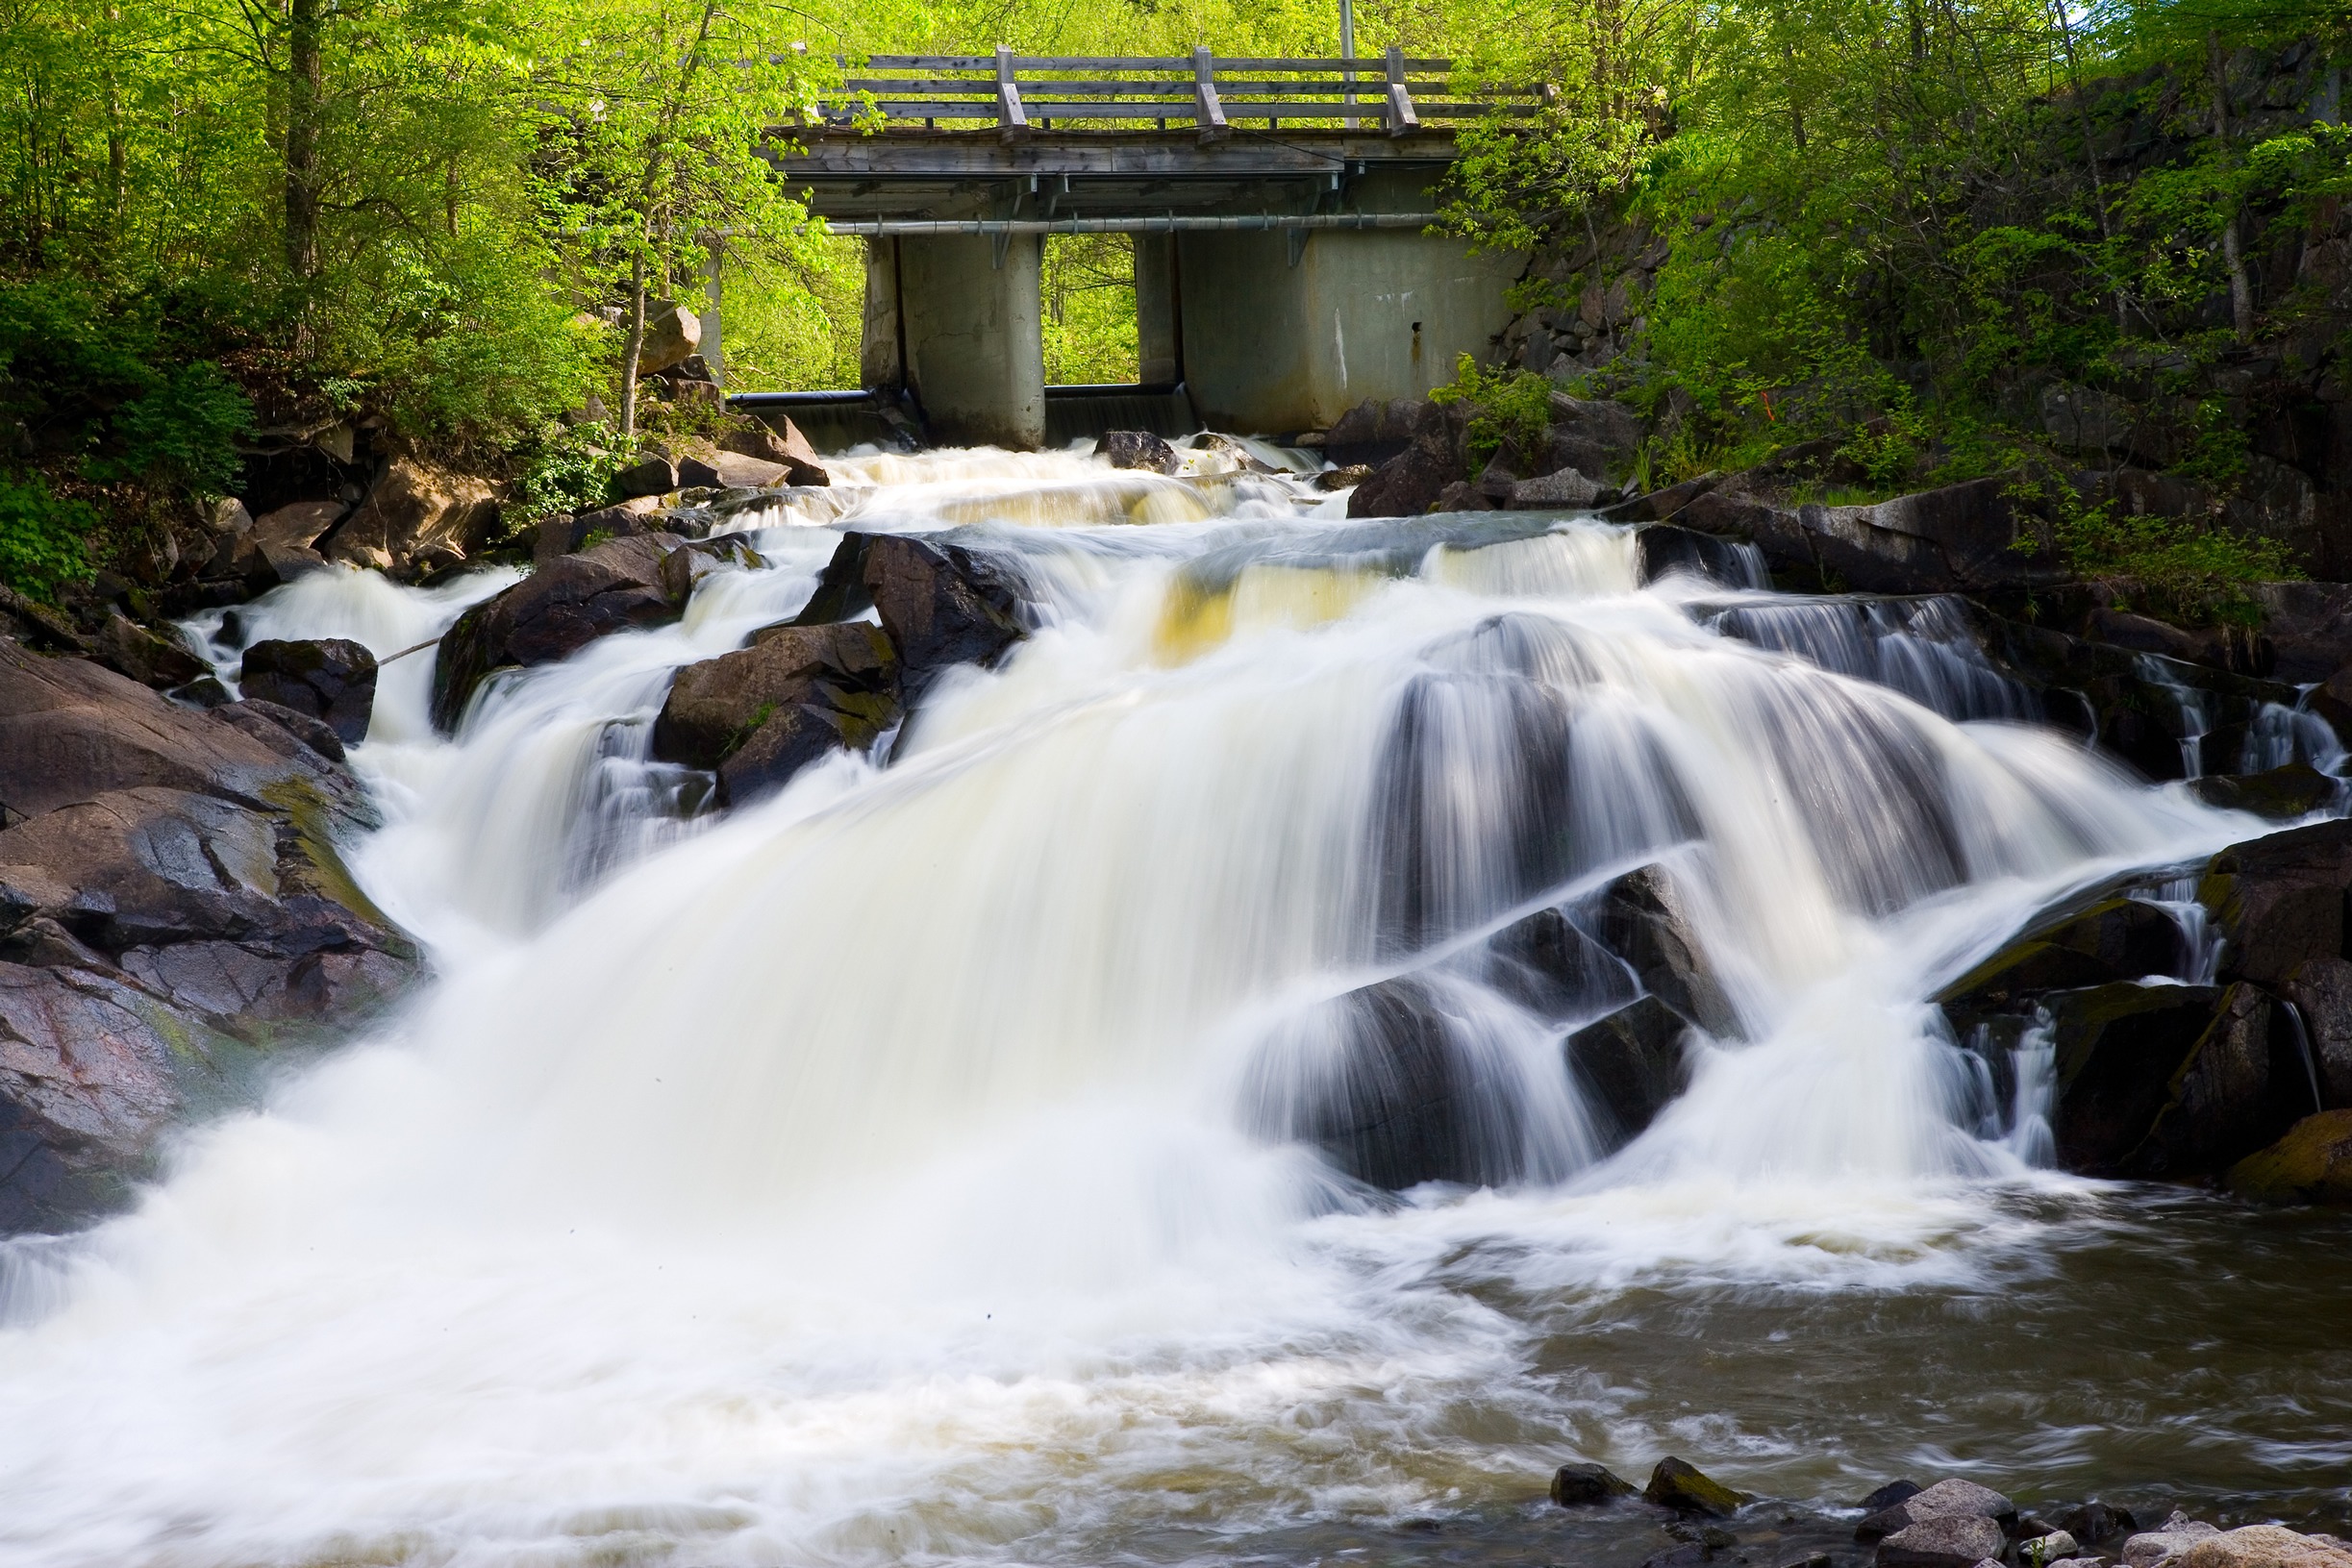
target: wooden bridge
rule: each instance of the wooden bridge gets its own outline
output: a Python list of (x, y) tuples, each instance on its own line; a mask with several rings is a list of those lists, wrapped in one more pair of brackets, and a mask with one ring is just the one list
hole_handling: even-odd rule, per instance
[(1457, 91), (1453, 62), (1402, 55), (1322, 59), (1219, 58), (1204, 46), (1184, 57), (876, 56), (858, 67), (777, 156), (781, 176), (834, 231), (869, 240), (863, 378), (867, 387), (910, 392), (940, 438), (1035, 447), (1045, 433), (1039, 281), (1043, 238), (1050, 234), (1119, 232), (1134, 235), (1141, 383), (1183, 386), (1202, 419), (1218, 428), (1270, 433), (1321, 427), (1364, 398), (1415, 395), (1448, 380), (1461, 352), (1486, 359), (1509, 314), (1502, 298), (1524, 258), (1476, 254), (1438, 233), (1434, 188), (1455, 158), (1453, 126), (1472, 118), (1533, 116), (1553, 97), (1543, 86)]

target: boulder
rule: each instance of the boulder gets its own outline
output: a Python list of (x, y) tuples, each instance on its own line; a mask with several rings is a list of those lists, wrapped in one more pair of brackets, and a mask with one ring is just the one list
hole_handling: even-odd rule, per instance
[(1603, 1504), (1636, 1493), (1635, 1487), (1600, 1464), (1579, 1462), (1561, 1465), (1555, 1473), (1550, 1485), (1550, 1499), (1557, 1506), (1577, 1506)]
[(681, 365), (698, 352), (701, 335), (701, 325), (697, 316), (682, 307), (672, 306), (657, 311), (649, 311), (640, 346), (637, 373), (640, 376), (649, 376)]
[(2315, 1538), (2277, 1525), (2254, 1525), (2204, 1536), (2188, 1545), (2175, 1561), (2174, 1568), (2352, 1568), (2352, 1552), (2336, 1540)]
[(2211, 860), (2196, 894), (2226, 939), (2226, 972), (2266, 984), (2283, 983), (2301, 966), (2319, 958), (2345, 957), (2345, 900), (2352, 884), (2352, 821), (2338, 819), (2277, 833), (2231, 846)]
[(1572, 467), (1564, 467), (1537, 478), (1518, 480), (1511, 484), (1506, 504), (1510, 510), (1580, 510), (1591, 508), (1602, 494), (1603, 486)]
[(766, 563), (743, 535), (726, 535), (712, 538), (695, 540), (672, 551), (662, 560), (659, 575), (663, 590), (682, 607), (688, 602), (695, 585), (708, 576), (728, 571), (763, 569)]
[(615, 474), (613, 484), (622, 495), (634, 498), (662, 496), (679, 488), (681, 482), (676, 466), (666, 455), (649, 452), (634, 463)]
[(1590, 933), (1630, 966), (1645, 992), (1718, 1039), (1744, 1038), (1739, 1017), (1689, 926), (1682, 896), (1664, 868), (1652, 864), (1616, 879), (1594, 897)]
[(1578, 399), (1559, 391), (1549, 396), (1549, 421), (1540, 451), (1514, 453), (1518, 472), (1551, 475), (1567, 468), (1599, 480), (1623, 468), (1638, 452), (1643, 435), (1640, 419), (1629, 407), (1613, 401)]
[(808, 627), (787, 625), (765, 629), (744, 649), (680, 670), (656, 722), (651, 745), (656, 759), (717, 771), (722, 804), (743, 805), (773, 793), (808, 763), (836, 749), (867, 750), (898, 719), (897, 664), (888, 637), (880, 628), (863, 621)]
[(1140, 431), (1112, 431), (1098, 437), (1093, 455), (1104, 458), (1113, 468), (1149, 471), (1165, 475), (1174, 475), (1181, 463), (1180, 456), (1169, 442), (1153, 433)]
[(1348, 515), (1354, 517), (1418, 516), (1439, 506), (1449, 485), (1464, 481), (1468, 465), (1461, 445), (1469, 411), (1461, 405), (1417, 405), (1413, 436), (1402, 451), (1383, 461), (1349, 495)]
[(1026, 635), (1020, 619), (1021, 597), (1013, 575), (996, 561), (958, 546), (916, 537), (846, 532), (795, 625), (811, 626), (841, 621), (874, 608), (897, 656), (902, 699), (910, 710), (942, 672), (959, 664), (991, 665)]
[(2189, 959), (2180, 924), (2161, 907), (2145, 899), (2112, 893), (2079, 909), (2065, 911), (2030, 926), (2003, 949), (1940, 990), (1935, 999), (1950, 1011), (1991, 1011), (2052, 990), (2089, 987), (2153, 977), (2184, 980)]
[(1755, 585), (1749, 556), (1740, 546), (1704, 533), (1668, 524), (1655, 523), (1640, 527), (1636, 536), (1641, 582), (1651, 584), (1678, 570), (1732, 588)]
[(296, 502), (274, 510), (254, 520), (252, 528), (236, 538), (231, 559), (225, 563), (215, 560), (216, 568), (225, 564), (227, 571), (214, 573), (240, 577), (256, 591), (323, 567), (327, 559), (313, 547), (345, 514), (346, 507), (339, 501)]
[(1924, 1488), (1917, 1483), (1907, 1480), (1898, 1480), (1877, 1488), (1861, 1500), (1857, 1506), (1866, 1515), (1879, 1513), (1918, 1495)]
[(1355, 464), (1339, 467), (1328, 468), (1314, 475), (1314, 483), (1316, 488), (1327, 493), (1352, 488), (1369, 479), (1373, 471), (1368, 465)]
[(2302, 1118), (2279, 1141), (2231, 1166), (2224, 1182), (2233, 1193), (2258, 1203), (2280, 1205), (2315, 1204), (2352, 1206), (2352, 1108), (2318, 1112)]
[(1729, 1518), (1754, 1498), (1718, 1482), (1682, 1459), (1670, 1456), (1659, 1461), (1642, 1494), (1647, 1502), (1682, 1512), (1694, 1512)]
[(1921, 1520), (1883, 1538), (1874, 1558), (1880, 1568), (1974, 1568), (1983, 1561), (2000, 1559), (2007, 1542), (2002, 1530), (1992, 1519), (1968, 1515), (1941, 1515)]
[(481, 549), (498, 520), (497, 489), (490, 482), (404, 455), (393, 458), (378, 475), (359, 506), (319, 546), (326, 558), (405, 578), (464, 561)]
[(2219, 1535), (2221, 1531), (2211, 1524), (2190, 1519), (2177, 1509), (2159, 1530), (2131, 1535), (2124, 1543), (2120, 1559), (2125, 1568), (2156, 1568), (2157, 1564), (2177, 1557), (2201, 1541)]
[(207, 665), (174, 638), (167, 638), (135, 623), (118, 610), (111, 610), (94, 637), (89, 640), (88, 651), (102, 663), (123, 675), (157, 688), (170, 688), (200, 678), (210, 672)]
[(2070, 1509), (2060, 1518), (2059, 1525), (2082, 1545), (2095, 1547), (2120, 1534), (2127, 1534), (2137, 1530), (2137, 1522), (2129, 1509), (2115, 1507), (2094, 1501)]
[(2304, 763), (2298, 762), (2252, 775), (2211, 775), (2189, 782), (2190, 792), (2209, 805), (2225, 809), (2242, 810), (2277, 821), (2293, 821), (2335, 807), (2341, 790), (2340, 782)]
[(215, 715), (283, 753), (283, 736), (288, 736), (324, 759), (338, 763), (346, 759), (343, 739), (326, 722), (301, 710), (263, 700), (255, 699), (222, 704), (213, 709)]
[(677, 485), (685, 488), (767, 488), (788, 482), (789, 470), (786, 464), (717, 448), (708, 448), (682, 455), (676, 462)]
[(1323, 450), (1328, 460), (1340, 467), (1363, 466), (1375, 467), (1401, 454), (1412, 442), (1429, 405), (1421, 399), (1399, 399), (1390, 401), (1368, 400), (1344, 412), (1326, 433)]
[(1885, 1538), (1928, 1521), (1949, 1518), (1984, 1519), (1993, 1522), (1997, 1530), (2005, 1531), (2015, 1526), (2018, 1512), (2010, 1498), (1980, 1484), (1954, 1478), (1915, 1491), (1868, 1515), (1856, 1527), (1856, 1539), (1864, 1543)]
[(1569, 1034), (1563, 1045), (1567, 1064), (1588, 1104), (1603, 1109), (1614, 1126), (1613, 1145), (1627, 1141), (1646, 1129), (1664, 1108), (1689, 1084), (1684, 1040), (1691, 1024), (1656, 996), (1645, 996)]
[(679, 616), (684, 607), (663, 585), (661, 570), (664, 558), (685, 542), (670, 534), (650, 534), (610, 541), (556, 560), (530, 577), (465, 611), (441, 639), (434, 678), (433, 721), (443, 734), (453, 733), (480, 683), (495, 669), (558, 662), (590, 641), (612, 633), (666, 624)]
[(664, 510), (660, 494), (632, 497), (613, 506), (572, 515), (558, 514), (542, 520), (534, 552), (535, 565), (543, 566), (556, 559), (614, 538), (663, 532)]
[(244, 648), (238, 680), (243, 697), (276, 704), (324, 722), (344, 744), (357, 744), (366, 737), (379, 671), (376, 659), (365, 646), (345, 638), (312, 640), (263, 640)]
[(811, 443), (790, 418), (779, 410), (745, 421), (720, 436), (717, 443), (721, 449), (782, 465), (786, 471), (785, 483), (793, 486), (830, 486), (830, 476)]
[(158, 1137), (188, 1107), (221, 1105), (255, 1049), (350, 1029), (407, 983), (417, 969), (414, 950), (352, 884), (335, 845), (368, 819), (351, 776), (240, 703), (210, 713), (174, 706), (148, 688), (82, 660), (43, 660), (4, 642), (0, 646), (0, 1231), (63, 1228), (113, 1198), (147, 1168)]
[(2247, 591), (2263, 611), (2262, 638), (2269, 647), (2271, 667), (2264, 672), (2280, 681), (2301, 684), (2327, 680), (2352, 659), (2352, 584), (2311, 581), (2287, 581), (2252, 585)]

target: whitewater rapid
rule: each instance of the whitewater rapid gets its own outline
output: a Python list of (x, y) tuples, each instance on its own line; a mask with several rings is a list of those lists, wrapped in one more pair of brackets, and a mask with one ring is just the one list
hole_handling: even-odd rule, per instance
[[(1897, 678), (1832, 667), (1762, 623), (1800, 608), (1745, 583), (1674, 573), (1644, 585), (1634, 534), (1588, 519), (1348, 523), (1342, 503), (1288, 475), (1114, 476), (1083, 457), (964, 453), (842, 460), (843, 517), (763, 519), (764, 570), (706, 578), (678, 626), (605, 638), (561, 665), (497, 679), (450, 741), (425, 722), (431, 653), (386, 664), (370, 736), (352, 756), (387, 821), (352, 857), (369, 895), (428, 946), (438, 977), (374, 1037), (278, 1083), (266, 1105), (190, 1132), (137, 1209), (82, 1237), (11, 1247), (0, 1363), (0, 1562), (34, 1564), (1185, 1561), (1346, 1526), (1508, 1512), (1568, 1457), (1639, 1471), (1670, 1446), (1750, 1489), (1832, 1501), (1874, 1461), (1764, 1439), (1738, 1412), (1649, 1408), (1607, 1359), (1551, 1364), (1557, 1319), (1689, 1289), (1898, 1297), (2034, 1273), (2089, 1221), (2047, 1158), (2035, 1062), (1996, 1107), (1924, 999), (2051, 899), (2122, 869), (2189, 860), (2260, 826), (2140, 784), (2050, 730), (1964, 643), (1914, 637)], [(1699, 1042), (1689, 1091), (1615, 1153), (1544, 1027), (1469, 980), (1447, 981), (1512, 1121), (1512, 1182), (1376, 1195), (1268, 1129), (1323, 1083), (1327, 1008), (1356, 986), (1442, 967), (1511, 920), (1651, 861), (1669, 868), (1739, 1015), (1738, 1036)], [(692, 780), (647, 758), (646, 734), (674, 668), (732, 649), (805, 602), (842, 528), (960, 532), (1028, 584), (1038, 624), (1001, 667), (951, 676), (876, 761), (839, 756), (731, 816), (691, 815)], [(348, 635), (387, 656), (428, 639), (515, 574), (489, 571), (424, 591), (340, 570), (311, 576), (198, 632), (220, 638)]]

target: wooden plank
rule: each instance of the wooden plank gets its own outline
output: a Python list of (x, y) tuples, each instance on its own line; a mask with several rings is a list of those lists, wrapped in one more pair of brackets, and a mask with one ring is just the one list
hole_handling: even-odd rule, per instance
[[(1137, 97), (1191, 98), (1193, 83), (1189, 78), (1144, 82), (1021, 77), (1018, 81), (1025, 93), (1050, 92), (1095, 97)], [(1349, 92), (1376, 92), (1384, 86), (1381, 77), (1351, 82), (1339, 78), (1290, 82), (1234, 81), (1218, 78), (1215, 83), (1221, 97), (1252, 96), (1289, 97)], [(869, 91), (879, 95), (993, 96), (994, 81), (933, 78), (867, 79), (846, 81), (841, 89), (846, 92)], [(1417, 94), (1439, 99), (1462, 97), (1447, 90), (1444, 86), (1408, 82)], [(1537, 96), (1535, 89), (1504, 89), (1502, 96)]]
[[(1113, 70), (1187, 70), (1192, 63), (1190, 57), (1046, 57), (1015, 56), (1016, 68)], [(1289, 59), (1265, 57), (1226, 57), (1217, 61), (1220, 67), (1246, 70), (1383, 71), (1388, 62), (1385, 56)], [(877, 70), (900, 69), (993, 71), (994, 56), (872, 55), (863, 62), (864, 67)], [(1434, 57), (1404, 57), (1403, 67), (1414, 72), (1450, 72), (1454, 62), (1449, 59)]]

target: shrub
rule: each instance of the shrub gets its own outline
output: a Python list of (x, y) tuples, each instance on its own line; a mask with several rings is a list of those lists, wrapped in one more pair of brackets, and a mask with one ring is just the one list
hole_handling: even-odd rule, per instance
[(0, 475), (0, 583), (31, 598), (53, 602), (61, 590), (95, 575), (87, 543), (100, 523), (96, 510), (86, 502), (56, 497), (38, 478), (17, 480)]

